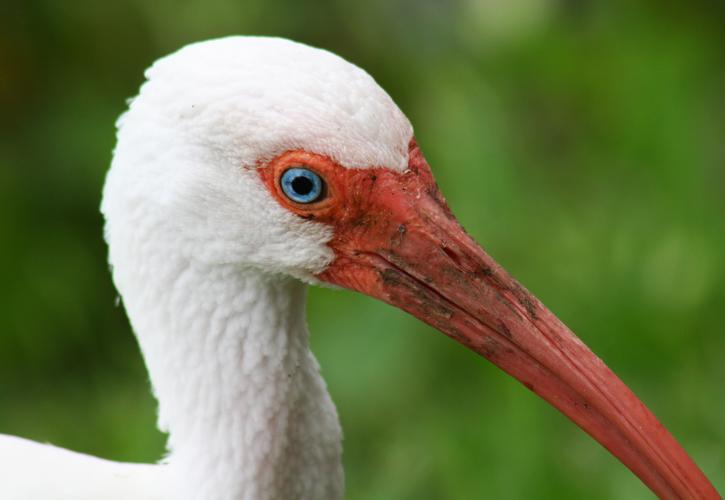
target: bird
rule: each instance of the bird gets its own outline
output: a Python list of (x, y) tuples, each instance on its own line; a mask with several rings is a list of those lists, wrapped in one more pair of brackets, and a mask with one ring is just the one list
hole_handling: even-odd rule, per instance
[(158, 405), (158, 428), (168, 435), (166, 455), (154, 464), (119, 463), (11, 436), (0, 435), (0, 498), (7, 500), (281, 500), (339, 500), (345, 496), (339, 417), (309, 346), (305, 312), (307, 289), (310, 284), (350, 289), (398, 307), (489, 360), (560, 411), (611, 452), (660, 498), (715, 499), (720, 495), (675, 439), (627, 386), (548, 309), (489, 256), (460, 226), (438, 187), (406, 116), (367, 72), (328, 51), (277, 37), (232, 36), (190, 44), (155, 62), (145, 73), (146, 80), (117, 122), (117, 141), (103, 190), (101, 207), (112, 277), (140, 347)]

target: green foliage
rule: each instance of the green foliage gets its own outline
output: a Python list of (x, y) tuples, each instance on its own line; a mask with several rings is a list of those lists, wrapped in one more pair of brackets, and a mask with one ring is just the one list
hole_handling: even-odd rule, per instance
[[(294, 0), (65, 2), (12, 0), (0, 6), (0, 110), (0, 430), (112, 458), (150, 462), (161, 455), (164, 437), (154, 430), (154, 407), (140, 355), (108, 276), (98, 208), (101, 187), (114, 141), (114, 121), (141, 83), (143, 69), (156, 58), (188, 42), (228, 34), (277, 34), (327, 48), (366, 68), (386, 88), (412, 120), (419, 140), (458, 218), (489, 252), (568, 323), (657, 413), (720, 488), (725, 492), (725, 259), (725, 17), (722, 3), (701, 1), (673, 5), (669, 2), (516, 0), (302, 2)], [(400, 312), (351, 293), (314, 290), (309, 309), (314, 345), (345, 427), (348, 499), (526, 498), (651, 498), (638, 480), (572, 424), (486, 362)]]

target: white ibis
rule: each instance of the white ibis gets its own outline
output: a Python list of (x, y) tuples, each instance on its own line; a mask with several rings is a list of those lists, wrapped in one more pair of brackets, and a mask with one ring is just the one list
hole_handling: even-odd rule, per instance
[(115, 463), (11, 437), (0, 437), (0, 498), (7, 500), (173, 499), (186, 500), (333, 500), (342, 498), (341, 433), (336, 412), (309, 346), (304, 314), (307, 284), (330, 284), (362, 292), (405, 310), (493, 362), (559, 410), (607, 448), (661, 498), (714, 499), (720, 495), (680, 446), (637, 397), (557, 318), (488, 256), (460, 227), (441, 195), (405, 116), (366, 72), (328, 52), (277, 38), (233, 37), (194, 44), (156, 62), (147, 72), (147, 81), (118, 122), (118, 139), (102, 202), (113, 277), (141, 347), (159, 405), (158, 425), (168, 436), (168, 455), (157, 465)]

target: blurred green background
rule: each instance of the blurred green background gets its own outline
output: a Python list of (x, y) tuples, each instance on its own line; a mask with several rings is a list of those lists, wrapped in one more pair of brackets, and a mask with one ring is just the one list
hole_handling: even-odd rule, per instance
[[(725, 491), (725, 41), (725, 4), (716, 1), (670, 2), (615, 0), (607, 2), (548, 0), (307, 2), (291, 0), (149, 2), (144, 0), (98, 1), (3, 0), (0, 8), (0, 430), (119, 460), (154, 461), (162, 454), (164, 439), (154, 426), (155, 409), (141, 357), (108, 275), (99, 210), (100, 192), (114, 142), (114, 121), (141, 83), (143, 70), (155, 59), (191, 41), (230, 34), (276, 34), (330, 49), (368, 70), (411, 118), (419, 141), (455, 213), (490, 253), (573, 328), (649, 404), (721, 490)], [(634, 477), (582, 432), (492, 365), (395, 309), (351, 293), (314, 289), (308, 306), (312, 340), (343, 421), (349, 499), (413, 499), (652, 498)]]

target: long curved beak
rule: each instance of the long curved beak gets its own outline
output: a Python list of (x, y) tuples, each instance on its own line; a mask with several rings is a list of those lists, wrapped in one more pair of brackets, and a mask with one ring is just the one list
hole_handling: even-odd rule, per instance
[(358, 200), (360, 207), (350, 205), (335, 229), (335, 239), (330, 243), (336, 254), (336, 260), (319, 279), (373, 296), (406, 311), (491, 361), (560, 411), (611, 452), (661, 498), (708, 499), (721, 498), (709, 481), (672, 436), (628, 387), (551, 312), (493, 260), (458, 224), (438, 191), (429, 168), (414, 141), (411, 145), (409, 170), (402, 174), (383, 169), (373, 169), (360, 174), (346, 198)]

